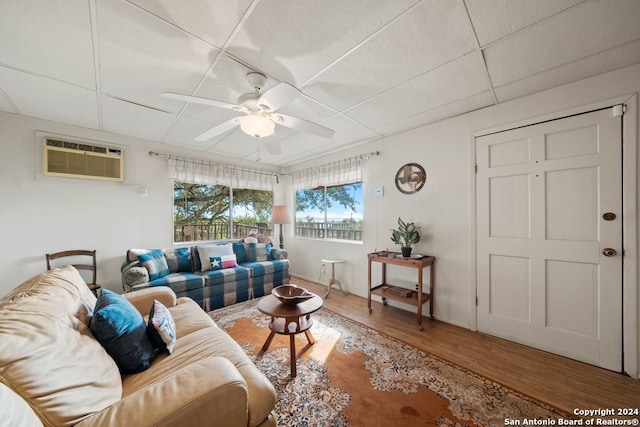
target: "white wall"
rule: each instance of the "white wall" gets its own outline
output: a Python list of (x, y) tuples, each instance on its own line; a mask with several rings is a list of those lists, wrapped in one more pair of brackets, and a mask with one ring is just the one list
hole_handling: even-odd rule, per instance
[[(347, 262), (338, 266), (337, 275), (350, 292), (363, 296), (367, 296), (367, 253), (385, 248), (400, 250), (389, 239), (390, 229), (395, 228), (397, 216), (415, 222), (422, 227), (423, 239), (413, 250), (418, 253), (428, 254), (437, 256), (436, 267), (435, 313), (437, 318), (455, 324), (473, 328), (475, 323), (475, 311), (472, 303), (475, 292), (474, 237), (473, 134), (481, 130), (509, 124), (640, 92), (640, 64), (634, 66), (449, 119), (377, 141), (343, 153), (342, 157), (380, 149), (382, 154), (368, 162), (365, 174), (365, 239), (363, 245), (306, 240), (289, 236), (286, 243), (292, 262), (292, 274), (317, 281), (321, 258), (329, 256), (343, 258)], [(395, 189), (393, 179), (398, 168), (409, 161), (421, 164), (427, 172), (427, 183), (421, 191), (414, 195), (403, 195)], [(415, 283), (415, 271), (405, 271), (397, 268), (388, 271), (389, 282)], [(640, 342), (637, 319), (627, 317), (625, 321), (625, 336), (631, 335), (636, 343)], [(334, 160), (341, 157), (336, 154), (294, 167), (293, 170)], [(384, 197), (372, 199), (368, 195), (368, 188), (384, 185)], [(628, 248), (626, 264), (632, 263), (634, 271), (637, 267), (637, 248)], [(637, 355), (640, 350), (626, 350), (632, 364), (628, 371), (637, 373)], [(640, 295), (635, 288), (632, 293), (640, 306)], [(380, 278), (374, 275), (374, 284), (380, 283)], [(626, 285), (637, 288), (637, 282)], [(628, 143), (637, 145), (637, 138)], [(631, 164), (637, 163), (637, 159), (630, 159)], [(634, 205), (631, 212), (637, 212)]]
[[(0, 144), (2, 151), (0, 158), (0, 221), (2, 227), (0, 251), (0, 269), (2, 276), (0, 283), (0, 296), (5, 294), (23, 281), (46, 270), (45, 253), (69, 249), (96, 249), (98, 261), (98, 283), (111, 290), (122, 292), (120, 269), (126, 250), (135, 247), (150, 248), (171, 246), (173, 242), (172, 229), (173, 185), (169, 178), (166, 159), (147, 155), (150, 150), (193, 158), (231, 163), (229, 159), (186, 150), (180, 150), (163, 144), (4, 113), (0, 113)], [(36, 142), (36, 131), (70, 136), (74, 138), (91, 140), (125, 147), (126, 184), (85, 180), (42, 177), (41, 158), (42, 142)], [(139, 188), (147, 188), (146, 197), (139, 195)], [(245, 162), (242, 166), (255, 167), (254, 163)]]

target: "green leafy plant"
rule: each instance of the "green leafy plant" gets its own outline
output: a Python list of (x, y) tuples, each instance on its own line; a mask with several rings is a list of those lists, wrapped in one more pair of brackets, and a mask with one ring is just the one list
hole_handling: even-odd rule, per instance
[(398, 228), (392, 230), (391, 240), (396, 244), (409, 248), (414, 244), (420, 242), (420, 235), (418, 231), (418, 227), (412, 222), (406, 223), (400, 218), (398, 218)]

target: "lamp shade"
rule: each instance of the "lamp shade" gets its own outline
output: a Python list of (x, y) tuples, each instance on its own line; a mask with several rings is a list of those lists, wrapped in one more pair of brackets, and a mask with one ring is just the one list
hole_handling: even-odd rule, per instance
[(275, 123), (263, 116), (258, 114), (250, 114), (250, 115), (239, 117), (238, 119), (240, 123), (241, 130), (247, 134), (256, 138), (260, 138), (272, 135), (274, 133)]
[(272, 212), (272, 224), (288, 224), (290, 221), (288, 211), (286, 206), (282, 205), (274, 205)]

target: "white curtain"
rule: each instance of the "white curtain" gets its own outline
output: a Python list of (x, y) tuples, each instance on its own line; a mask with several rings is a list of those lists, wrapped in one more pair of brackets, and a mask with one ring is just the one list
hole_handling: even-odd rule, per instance
[(300, 190), (314, 188), (320, 186), (329, 186), (347, 184), (363, 181), (363, 170), (364, 156), (358, 156), (343, 160), (318, 166), (292, 172), (291, 175), (292, 186), (294, 190)]
[(168, 158), (170, 178), (175, 181), (190, 183), (194, 184), (223, 185), (235, 188), (244, 188), (249, 189), (273, 191), (274, 186), (274, 182), (277, 178), (277, 173), (239, 168), (234, 166), (207, 162), (200, 162), (195, 160), (176, 158)]

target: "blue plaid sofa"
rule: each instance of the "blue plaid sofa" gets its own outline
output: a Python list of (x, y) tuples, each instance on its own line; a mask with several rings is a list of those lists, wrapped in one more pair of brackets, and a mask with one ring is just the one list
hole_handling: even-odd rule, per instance
[(123, 288), (126, 292), (154, 286), (169, 286), (179, 297), (184, 296), (192, 298), (206, 311), (212, 310), (268, 294), (274, 287), (289, 283), (289, 263), (287, 251), (273, 247), (269, 244), (233, 242), (228, 243), (166, 248), (162, 249), (129, 249), (121, 268)]

